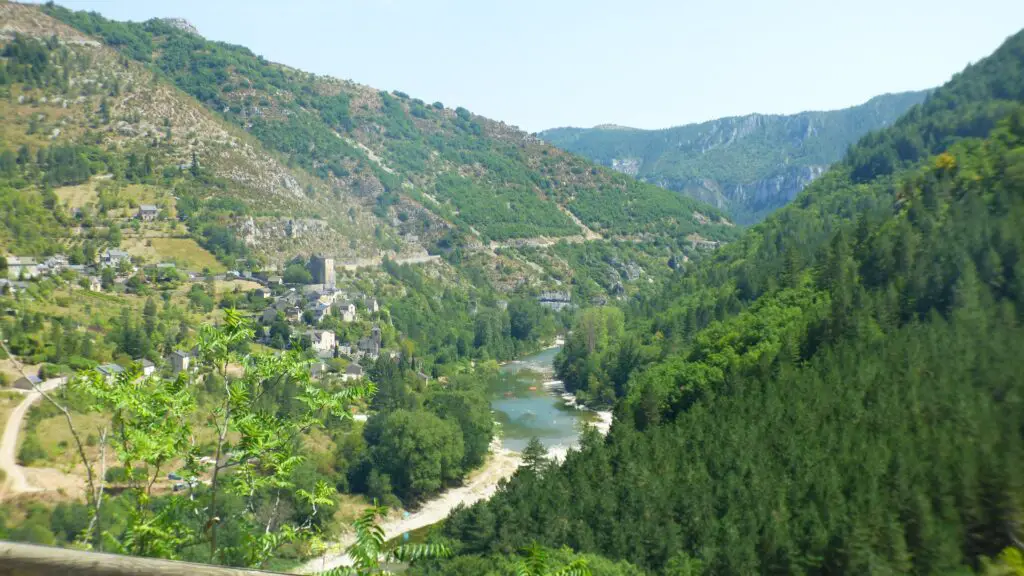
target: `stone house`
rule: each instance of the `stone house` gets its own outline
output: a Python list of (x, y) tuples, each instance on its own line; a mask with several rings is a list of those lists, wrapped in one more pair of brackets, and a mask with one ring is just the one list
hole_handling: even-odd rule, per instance
[(313, 351), (319, 354), (329, 354), (333, 353), (336, 343), (335, 332), (328, 330), (314, 330), (310, 332), (311, 340), (311, 347)]
[(156, 220), (159, 214), (159, 207), (152, 204), (141, 204), (137, 215), (138, 219), (147, 222)]
[(170, 361), (172, 368), (172, 370), (175, 375), (183, 371), (187, 371), (191, 369), (193, 357), (192, 353), (189, 351), (175, 350), (170, 356)]
[(105, 266), (118, 266), (123, 261), (130, 261), (130, 255), (125, 251), (118, 249), (107, 249), (101, 255), (101, 264)]
[(109, 363), (98, 366), (97, 370), (108, 382), (113, 380), (118, 375), (124, 372), (124, 368), (115, 363)]
[(357, 320), (356, 305), (349, 301), (343, 301), (336, 304), (339, 316), (343, 322), (349, 323)]
[(342, 376), (342, 380), (345, 381), (355, 380), (364, 377), (364, 371), (362, 367), (357, 363), (353, 362), (348, 365), (345, 370), (344, 374)]

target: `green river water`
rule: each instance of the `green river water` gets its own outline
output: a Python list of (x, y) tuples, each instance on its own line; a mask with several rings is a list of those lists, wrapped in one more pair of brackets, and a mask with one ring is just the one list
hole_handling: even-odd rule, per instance
[(581, 424), (594, 418), (593, 413), (566, 406), (561, 396), (562, 392), (561, 386), (551, 386), (554, 377), (553, 361), (560, 348), (550, 348), (507, 364), (501, 367), (501, 378), (492, 389), (491, 405), (497, 422), (502, 426), (502, 446), (510, 450), (521, 451), (526, 445), (530, 438), (535, 436), (548, 448), (567, 448), (575, 445), (580, 433)]

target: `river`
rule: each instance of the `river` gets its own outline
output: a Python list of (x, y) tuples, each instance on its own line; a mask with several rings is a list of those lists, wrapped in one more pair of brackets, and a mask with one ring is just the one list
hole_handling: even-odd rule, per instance
[[(492, 496), (501, 481), (513, 475), (521, 461), (518, 453), (525, 447), (531, 437), (536, 436), (548, 449), (550, 457), (561, 460), (569, 449), (577, 444), (581, 429), (585, 422), (593, 422), (602, 433), (607, 432), (612, 417), (610, 412), (595, 412), (570, 406), (561, 384), (553, 380), (553, 361), (559, 350), (556, 346), (502, 366), (499, 379), (490, 387), (491, 403), (495, 418), (502, 427), (501, 448), (495, 448), (482, 468), (471, 473), (463, 486), (450, 489), (424, 503), (416, 512), (387, 519), (381, 526), (384, 538), (390, 540), (442, 521), (456, 506), (468, 506)], [(297, 569), (301, 575), (352, 565), (352, 559), (343, 551), (355, 540), (351, 532), (342, 536), (335, 544), (336, 551), (307, 562)]]
[(587, 410), (578, 409), (567, 404), (562, 384), (554, 379), (553, 360), (561, 348), (553, 347), (501, 366), (501, 378), (491, 387), (491, 404), (496, 420), (501, 426), (503, 448), (517, 452), (521, 452), (532, 437), (537, 437), (552, 454), (562, 455), (577, 443), (584, 422), (601, 422), (603, 415)]

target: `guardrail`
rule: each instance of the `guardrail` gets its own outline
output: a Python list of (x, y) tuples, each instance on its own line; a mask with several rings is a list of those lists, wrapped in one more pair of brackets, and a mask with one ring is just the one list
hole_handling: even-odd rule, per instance
[(126, 556), (4, 541), (0, 541), (0, 576), (124, 576), (144, 574), (159, 576), (263, 576), (282, 573), (208, 565), (159, 559)]

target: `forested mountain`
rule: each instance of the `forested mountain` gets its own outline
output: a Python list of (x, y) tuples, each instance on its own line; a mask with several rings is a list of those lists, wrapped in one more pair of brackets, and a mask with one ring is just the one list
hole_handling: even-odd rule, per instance
[(1024, 327), (1024, 34), (1010, 37), (992, 56), (966, 69), (893, 126), (863, 138), (832, 171), (812, 184), (790, 204), (703, 263), (682, 274), (658, 297), (636, 302), (626, 313), (599, 308), (582, 315), (556, 366), (569, 387), (594, 401), (615, 400), (617, 420), (606, 440), (592, 434), (560, 467), (537, 460), (489, 501), (453, 515), (445, 529), (469, 555), (513, 550), (533, 540), (629, 561), (662, 574), (956, 574), (985, 569), (981, 559), (1020, 544), (1024, 489), (1024, 362), (1020, 354)]
[(640, 179), (709, 203), (729, 212), (741, 224), (753, 223), (790, 201), (809, 183), (821, 175), (832, 164), (841, 159), (847, 148), (866, 133), (890, 125), (910, 108), (925, 100), (928, 90), (878, 96), (861, 105), (834, 111), (813, 111), (790, 115), (753, 114), (658, 130), (644, 130), (614, 126), (599, 126), (591, 129), (557, 128), (538, 133), (541, 138), (561, 148)]

